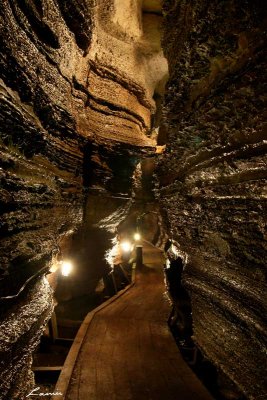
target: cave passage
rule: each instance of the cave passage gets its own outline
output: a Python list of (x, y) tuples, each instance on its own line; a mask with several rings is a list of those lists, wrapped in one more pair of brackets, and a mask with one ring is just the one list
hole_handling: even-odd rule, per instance
[[(0, 10), (0, 400), (26, 400), (33, 389), (36, 396), (57, 397), (52, 400), (105, 400), (176, 399), (257, 400), (266, 398), (267, 389), (266, 372), (267, 325), (266, 282), (267, 171), (266, 94), (267, 52), (266, 5), (264, 0), (72, 0), (3, 0)], [(62, 390), (62, 395), (50, 394)]]

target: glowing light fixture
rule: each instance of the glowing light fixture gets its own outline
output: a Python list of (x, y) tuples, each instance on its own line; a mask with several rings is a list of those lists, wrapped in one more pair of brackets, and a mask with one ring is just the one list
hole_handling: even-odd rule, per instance
[(61, 274), (66, 277), (70, 274), (73, 268), (73, 266), (71, 262), (69, 261), (62, 261), (61, 266)]
[(121, 247), (124, 252), (130, 252), (132, 247), (130, 242), (128, 241), (124, 241), (121, 243)]
[(141, 237), (140, 233), (136, 232), (134, 235), (134, 239), (135, 241), (139, 241), (141, 238)]

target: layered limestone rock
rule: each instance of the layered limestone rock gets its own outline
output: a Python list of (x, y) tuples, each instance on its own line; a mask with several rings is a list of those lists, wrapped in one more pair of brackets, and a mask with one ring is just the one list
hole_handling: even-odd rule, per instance
[(34, 381), (33, 372), (28, 368), (32, 361), (32, 353), (39, 341), (41, 335), (50, 317), (52, 310), (52, 291), (46, 279), (42, 278), (34, 281), (29, 285), (29, 289), (20, 297), (20, 301), (15, 303), (10, 300), (8, 310), (2, 316), (0, 324), (0, 351), (1, 361), (0, 370), (1, 382), (0, 380), (1, 399), (23, 399), (29, 392), (33, 385)]
[(169, 63), (170, 79), (167, 85), (163, 123), (160, 134), (161, 142), (167, 142), (167, 149), (160, 162), (158, 169), (161, 185), (159, 194), (172, 237), (187, 262), (183, 272), (183, 282), (191, 297), (194, 341), (204, 354), (215, 366), (232, 380), (245, 396), (251, 399), (263, 398), (266, 394), (266, 380), (264, 369), (266, 362), (266, 210), (266, 70), (266, 15), (264, 1), (212, 1), (176, 1), (166, 0), (163, 7), (165, 19), (163, 43), (164, 51)]
[[(94, 121), (97, 121), (97, 132), (100, 136), (133, 143), (132, 139), (134, 132), (135, 143), (144, 146), (153, 145), (153, 141), (144, 138), (144, 132), (148, 132), (151, 127), (151, 112), (155, 114), (155, 104), (152, 98), (155, 92), (160, 92), (162, 86), (161, 82), (165, 82), (167, 75), (167, 63), (163, 55), (160, 43), (160, 32), (161, 16), (149, 13), (142, 13), (142, 1), (138, 0), (132, 1), (127, 0), (123, 2), (119, 0), (107, 1), (102, 0), (97, 3), (95, 23), (95, 32), (90, 50), (90, 56), (91, 70), (89, 76), (89, 89), (94, 97), (89, 103), (90, 107), (89, 113), (92, 129), (95, 130)], [(102, 112), (102, 124), (99, 124), (99, 112)], [(100, 104), (94, 101), (100, 99)]]
[[(84, 175), (90, 175), (91, 161), (88, 157), (88, 139), (92, 143), (100, 143), (103, 149), (110, 146), (110, 141), (123, 142), (133, 146), (153, 147), (156, 143), (146, 136), (150, 128), (150, 115), (155, 106), (153, 95), (158, 85), (166, 75), (167, 65), (160, 49), (159, 38), (150, 43), (151, 35), (158, 30), (159, 17), (153, 15), (148, 27), (143, 29), (141, 17), (141, 2), (136, 1), (126, 16), (119, 3), (103, 1), (95, 2), (74, 1), (57, 3), (48, 0), (43, 2), (5, 1), (1, 10), (1, 138), (3, 185), (2, 199), (4, 215), (1, 227), (4, 236), (8, 236), (7, 242), (3, 242), (3, 248), (10, 246), (10, 251), (5, 251), (5, 262), (1, 266), (5, 271), (16, 257), (22, 256), (22, 250), (17, 248), (19, 242), (23, 243), (21, 232), (26, 235), (33, 230), (44, 229), (41, 236), (42, 249), (30, 241), (23, 251), (27, 260), (42, 256), (47, 243), (47, 254), (54, 245), (55, 232), (51, 235), (45, 227), (51, 222), (54, 231), (67, 231), (68, 227), (81, 220), (82, 188)], [(57, 223), (53, 218), (61, 208), (71, 214), (65, 220), (59, 217)], [(106, 168), (106, 175), (110, 174), (110, 168)], [(123, 152), (127, 158), (127, 149)], [(35, 222), (31, 221), (33, 214)]]
[(0, 83), (1, 157), (1, 274), (0, 278), (1, 294), (1, 321), (0, 326), (1, 358), (1, 399), (23, 399), (33, 384), (33, 376), (30, 369), (32, 360), (31, 354), (39, 342), (44, 326), (50, 317), (53, 307), (51, 290), (42, 276), (49, 264), (53, 252), (58, 252), (58, 242), (82, 220), (82, 199), (83, 139), (77, 135), (75, 116), (72, 111), (72, 76), (77, 66), (78, 57), (82, 58), (81, 53), (57, 8), (53, 2), (14, 2), (5, 1), (1, 6), (1, 42), (0, 57), (1, 79)]

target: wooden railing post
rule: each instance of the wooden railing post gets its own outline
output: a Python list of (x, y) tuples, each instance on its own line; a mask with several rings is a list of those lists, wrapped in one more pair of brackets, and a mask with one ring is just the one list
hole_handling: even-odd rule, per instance
[(139, 268), (137, 267), (142, 267), (143, 265), (143, 246), (141, 245), (136, 245), (136, 267)]

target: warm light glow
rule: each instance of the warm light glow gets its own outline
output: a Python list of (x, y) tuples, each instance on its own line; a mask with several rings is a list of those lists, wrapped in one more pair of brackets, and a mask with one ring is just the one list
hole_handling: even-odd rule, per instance
[(141, 237), (140, 233), (136, 232), (134, 235), (134, 239), (135, 241), (139, 241), (141, 238)]
[(53, 265), (49, 268), (49, 272), (52, 273), (56, 272), (58, 268), (58, 265), (56, 264), (51, 264)]
[(61, 273), (62, 275), (68, 277), (71, 272), (73, 268), (73, 266), (71, 262), (69, 261), (63, 261), (61, 265)]
[(116, 236), (112, 239), (113, 247), (105, 252), (105, 259), (112, 268), (113, 270), (114, 266), (114, 262), (115, 264), (119, 263), (118, 261), (119, 253), (120, 255), (119, 243)]
[(131, 247), (132, 247), (130, 242), (126, 241), (125, 241), (121, 243), (121, 247), (124, 252), (129, 252), (131, 251)]

